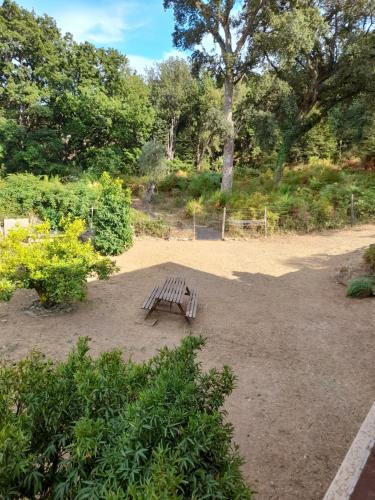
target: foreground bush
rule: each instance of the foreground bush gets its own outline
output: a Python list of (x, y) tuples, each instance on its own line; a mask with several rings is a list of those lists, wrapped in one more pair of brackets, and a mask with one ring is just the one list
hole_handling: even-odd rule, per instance
[(0, 373), (0, 495), (3, 498), (106, 499), (231, 499), (248, 499), (252, 496), (244, 482), (240, 469), (242, 460), (231, 442), (232, 426), (224, 420), (222, 407), (225, 397), (232, 391), (234, 380), (231, 370), (226, 367), (221, 371), (211, 370), (204, 374), (196, 360), (196, 352), (204, 344), (200, 337), (186, 337), (180, 347), (173, 350), (165, 349), (147, 363), (138, 365), (130, 361), (124, 362), (119, 351), (106, 352), (94, 360), (88, 354), (87, 340), (80, 339), (76, 350), (71, 353), (66, 362), (54, 363), (36, 352), (16, 365), (4, 365)]
[(101, 257), (95, 252), (90, 242), (84, 243), (80, 242), (78, 238), (84, 229), (84, 222), (77, 220), (72, 223), (66, 224), (64, 233), (54, 236), (50, 234), (50, 225), (46, 223), (27, 229), (21, 228), (11, 231), (8, 236), (0, 239), (0, 300), (9, 300), (16, 288), (35, 289), (39, 296), (41, 303), (46, 307), (51, 307), (55, 305), (84, 299), (87, 291), (87, 278), (94, 275), (100, 279), (107, 279), (115, 271), (115, 264), (109, 259)]
[(95, 247), (102, 255), (118, 255), (127, 249), (130, 248), (133, 242), (133, 234), (130, 221), (130, 210), (131, 196), (129, 190), (123, 190), (122, 183), (120, 179), (113, 180), (108, 173), (102, 173), (101, 180), (102, 189), (98, 204), (94, 222), (95, 230)]
[(375, 284), (375, 280), (371, 277), (364, 276), (362, 277), (357, 277), (350, 280), (347, 286), (347, 296), (355, 298), (365, 298), (371, 296), (373, 293), (373, 289)]

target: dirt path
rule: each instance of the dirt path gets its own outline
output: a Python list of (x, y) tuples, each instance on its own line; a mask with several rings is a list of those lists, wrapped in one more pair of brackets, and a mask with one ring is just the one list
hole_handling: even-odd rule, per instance
[(230, 364), (238, 376), (237, 387), (227, 404), (230, 419), (235, 426), (235, 437), (246, 460), (245, 475), (258, 492), (258, 499), (306, 500), (321, 499), (375, 397), (375, 299), (351, 300), (345, 297), (345, 288), (333, 283), (333, 270), (347, 261), (351, 253), (375, 241), (375, 226), (316, 235), (283, 237), (245, 242), (139, 240), (129, 252), (118, 259), (122, 272), (106, 283), (93, 281), (89, 286), (89, 301), (69, 315), (41, 318), (29, 317), (23, 310), (35, 296), (30, 292), (18, 292), (10, 304), (0, 304), (0, 353), (14, 359), (23, 356), (36, 345), (48, 354), (61, 359), (81, 335), (90, 335), (93, 353), (112, 347), (119, 347), (136, 360), (146, 359), (164, 344), (175, 345), (188, 331), (181, 317), (160, 315), (158, 324), (152, 328), (139, 307), (151, 287), (162, 281), (166, 275), (184, 275), (199, 291), (201, 305), (193, 329), (207, 336), (207, 346), (200, 358), (206, 367)]

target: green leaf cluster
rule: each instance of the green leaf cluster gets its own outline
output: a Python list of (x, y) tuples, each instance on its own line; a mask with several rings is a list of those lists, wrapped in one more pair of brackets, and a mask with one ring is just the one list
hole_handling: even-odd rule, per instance
[(190, 498), (251, 499), (251, 493), (244, 481), (241, 470), (242, 459), (231, 441), (233, 430), (222, 409), (225, 397), (231, 393), (234, 383), (233, 373), (228, 367), (203, 372), (195, 354), (204, 344), (203, 338), (187, 336), (176, 349), (164, 348), (151, 360), (142, 364), (123, 361), (121, 351), (104, 352), (96, 360), (89, 356), (87, 339), (80, 339), (76, 348), (65, 361), (56, 364), (36, 352), (16, 364), (3, 364), (0, 372), (0, 494), (4, 498), (105, 499), (181, 499)]
[(9, 300), (14, 290), (18, 288), (34, 289), (38, 293), (41, 303), (46, 307), (84, 300), (87, 292), (87, 278), (96, 276), (100, 279), (106, 279), (115, 271), (116, 267), (112, 261), (96, 254), (90, 242), (83, 243), (78, 239), (84, 228), (83, 221), (78, 220), (66, 223), (64, 232), (53, 236), (50, 231), (50, 225), (46, 223), (32, 227), (28, 229), (20, 228), (10, 231), (9, 235), (0, 239), (0, 300)]
[(101, 193), (98, 202), (94, 220), (95, 236), (95, 247), (102, 255), (118, 255), (132, 246), (133, 240), (133, 232), (130, 219), (130, 209), (131, 197), (130, 190), (126, 189), (124, 191), (121, 179), (113, 179), (105, 171), (100, 178), (101, 188)]

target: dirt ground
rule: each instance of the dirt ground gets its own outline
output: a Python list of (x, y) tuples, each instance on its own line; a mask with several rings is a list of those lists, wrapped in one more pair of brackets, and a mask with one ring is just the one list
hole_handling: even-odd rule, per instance
[(25, 355), (36, 346), (55, 358), (63, 358), (81, 334), (90, 336), (93, 353), (117, 346), (135, 360), (143, 360), (154, 354), (163, 344), (176, 345), (189, 330), (182, 317), (157, 312), (158, 323), (152, 327), (140, 307), (149, 290), (169, 275), (183, 276), (199, 290), (200, 304), (192, 329), (207, 336), (207, 346), (200, 356), (205, 367), (231, 365), (238, 376), (237, 387), (227, 402), (229, 417), (235, 427), (235, 438), (246, 461), (244, 471), (248, 481), (258, 493), (257, 499), (307, 500), (321, 499), (375, 398), (375, 299), (354, 300), (345, 297), (345, 288), (333, 282), (334, 269), (345, 263), (355, 251), (374, 242), (375, 225), (355, 229), (313, 235), (280, 237), (244, 242), (138, 240), (132, 249), (117, 260), (122, 271), (108, 282), (90, 282), (89, 300), (71, 313), (44, 318), (29, 316), (24, 310), (35, 297), (31, 291), (19, 291), (9, 304), (0, 304), (0, 354), (14, 360)]

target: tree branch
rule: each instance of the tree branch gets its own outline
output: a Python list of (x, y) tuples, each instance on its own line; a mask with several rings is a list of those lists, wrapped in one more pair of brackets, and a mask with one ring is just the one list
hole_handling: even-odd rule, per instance
[(248, 15), (249, 17), (246, 24), (243, 29), (242, 33), (236, 45), (235, 54), (238, 55), (242, 49), (247, 39), (253, 30), (256, 18), (259, 12), (265, 4), (265, 0), (258, 0), (258, 3), (250, 14), (250, 1), (248, 2), (247, 7), (247, 11), (245, 14), (246, 18)]

